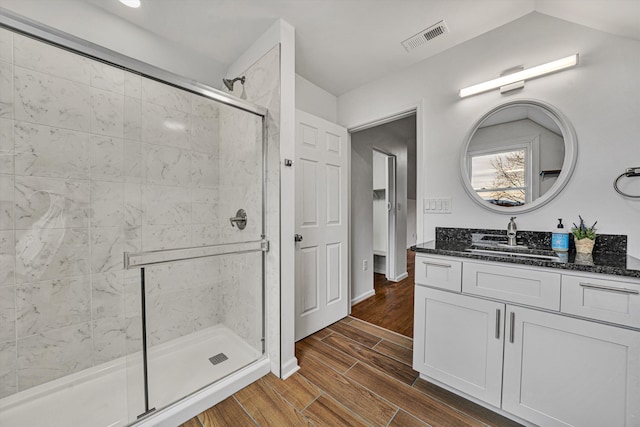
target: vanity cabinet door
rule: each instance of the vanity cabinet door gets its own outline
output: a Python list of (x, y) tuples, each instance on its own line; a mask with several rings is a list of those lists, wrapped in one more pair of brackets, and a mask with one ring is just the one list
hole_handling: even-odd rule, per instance
[(577, 426), (581, 427), (620, 426), (640, 426), (640, 336), (640, 332), (508, 305), (506, 315), (507, 327), (505, 340), (503, 396), (502, 409), (538, 425), (549, 426)]
[(414, 354), (413, 367), (421, 373), (495, 406), (500, 408), (501, 394), (504, 318), (504, 304), (437, 290), (416, 285), (415, 291), (414, 332)]

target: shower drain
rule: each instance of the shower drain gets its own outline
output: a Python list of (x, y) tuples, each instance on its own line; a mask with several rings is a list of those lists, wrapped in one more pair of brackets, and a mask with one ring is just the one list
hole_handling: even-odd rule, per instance
[(224, 353), (220, 353), (216, 355), (209, 358), (209, 361), (214, 365), (216, 365), (229, 359), (228, 358)]

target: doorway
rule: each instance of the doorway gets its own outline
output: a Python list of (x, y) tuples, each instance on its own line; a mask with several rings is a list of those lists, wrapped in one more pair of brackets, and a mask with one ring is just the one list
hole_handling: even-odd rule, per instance
[[(374, 271), (384, 271), (384, 278), (392, 282), (399, 282), (407, 277), (407, 248), (416, 243), (416, 111), (408, 113), (389, 121), (351, 132), (351, 301), (352, 305), (375, 295), (374, 278)], [(389, 187), (387, 180), (389, 176), (394, 179), (393, 186)], [(395, 188), (395, 197), (390, 197), (389, 188)], [(374, 163), (383, 165), (374, 172)], [(378, 237), (387, 235), (387, 243)], [(388, 229), (384, 229), (380, 224), (389, 224)], [(387, 216), (382, 215), (386, 208)], [(393, 173), (389, 174), (390, 168), (393, 168)]]

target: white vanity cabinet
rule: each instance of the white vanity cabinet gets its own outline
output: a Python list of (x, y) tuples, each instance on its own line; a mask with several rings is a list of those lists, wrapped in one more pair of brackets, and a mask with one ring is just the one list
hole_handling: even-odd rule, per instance
[(510, 413), (541, 426), (595, 426), (640, 426), (640, 332), (530, 309), (507, 305), (507, 332), (504, 353), (504, 369), (502, 409)]
[(501, 401), (503, 353), (504, 304), (418, 286), (415, 290), (414, 355), (413, 365), (416, 370), (495, 406), (499, 407)]
[[(452, 258), (453, 262), (460, 262), (462, 291), (453, 284), (435, 286), (419, 281), (416, 274), (414, 341), (414, 368), (424, 377), (486, 404), (505, 415), (539, 426), (587, 427), (613, 426), (640, 427), (640, 330), (637, 325), (640, 280), (631, 278), (615, 279), (609, 276), (548, 269)], [(416, 255), (416, 265), (423, 262), (442, 262), (441, 257)], [(509, 278), (513, 278), (514, 288), (509, 292)], [(540, 290), (538, 299), (534, 299), (535, 289)]]

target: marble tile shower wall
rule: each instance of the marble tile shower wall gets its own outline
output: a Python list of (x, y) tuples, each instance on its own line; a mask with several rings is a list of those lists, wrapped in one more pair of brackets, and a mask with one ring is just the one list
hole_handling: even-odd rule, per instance
[[(113, 359), (140, 349), (139, 272), (122, 270), (122, 252), (152, 250), (218, 243), (228, 227), (229, 209), (244, 203), (252, 209), (253, 198), (242, 195), (230, 181), (223, 181), (220, 168), (240, 166), (238, 153), (220, 152), (219, 136), (231, 137), (238, 148), (238, 138), (247, 135), (253, 147), (257, 139), (245, 133), (252, 124), (234, 116), (239, 113), (212, 101), (2, 29), (0, 29), (0, 398)], [(228, 286), (241, 286), (236, 274), (246, 271), (246, 265), (236, 267), (235, 272), (221, 275), (222, 260), (211, 259), (148, 269), (149, 342), (154, 345), (224, 321), (226, 316), (233, 317), (234, 298), (243, 296), (235, 288), (222, 290), (224, 280), (236, 277)], [(248, 184), (257, 172), (253, 160), (242, 165)], [(243, 197), (230, 203), (220, 201), (232, 194)], [(233, 133), (229, 128), (240, 123), (245, 127)], [(242, 330), (259, 328), (245, 325)]]
[[(272, 248), (267, 255), (266, 288), (268, 302), (279, 301), (279, 295), (273, 294), (279, 287), (279, 272), (275, 267), (279, 250), (278, 237), (279, 201), (275, 196), (279, 191), (279, 133), (280, 111), (280, 47), (276, 46), (241, 74), (246, 77), (245, 85), (235, 84), (233, 94), (269, 109), (267, 124), (267, 152), (268, 156), (267, 189), (269, 195), (267, 199), (267, 233)], [(234, 175), (222, 175), (220, 196), (234, 213), (239, 206), (246, 210), (249, 218), (259, 218), (258, 214), (261, 210), (260, 179), (253, 171), (260, 170), (262, 161), (259, 148), (262, 142), (260, 133), (253, 130), (262, 123), (251, 120), (237, 111), (228, 111), (220, 114), (220, 140), (243, 140), (248, 142), (243, 147), (221, 144), (219, 152), (222, 170), (235, 170)], [(261, 349), (262, 330), (260, 294), (257, 287), (261, 276), (261, 260), (258, 255), (244, 256), (226, 256), (221, 272), (229, 286), (224, 286), (222, 308), (224, 323), (256, 349)], [(255, 220), (249, 221), (243, 233), (238, 233), (233, 229), (223, 228), (224, 241), (232, 241), (247, 236), (260, 235), (261, 223)], [(279, 313), (277, 307), (271, 312)], [(251, 145), (252, 135), (256, 136)]]

